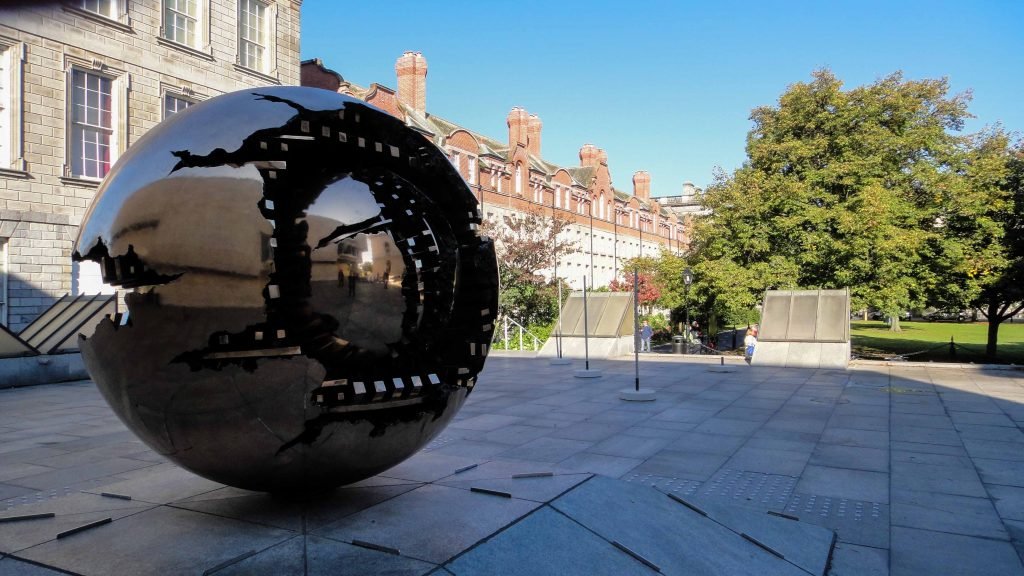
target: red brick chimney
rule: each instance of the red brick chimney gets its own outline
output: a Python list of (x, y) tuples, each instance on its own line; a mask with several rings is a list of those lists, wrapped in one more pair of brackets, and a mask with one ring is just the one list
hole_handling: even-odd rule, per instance
[(595, 167), (602, 163), (607, 161), (607, 156), (602, 150), (589, 143), (588, 144), (584, 144), (579, 153), (580, 160), (583, 167)]
[(529, 116), (526, 110), (518, 106), (512, 108), (507, 117), (507, 122), (509, 130), (509, 144), (510, 150), (521, 144), (528, 145), (528, 137)]
[(645, 201), (649, 201), (650, 197), (650, 175), (645, 171), (638, 171), (633, 175), (634, 195), (639, 199)]
[(398, 82), (398, 100), (421, 114), (425, 112), (427, 63), (422, 54), (418, 52), (406, 51), (396, 62), (395, 68)]
[(531, 154), (538, 157), (541, 157), (541, 137), (542, 123), (538, 116), (531, 114), (528, 120), (528, 149)]

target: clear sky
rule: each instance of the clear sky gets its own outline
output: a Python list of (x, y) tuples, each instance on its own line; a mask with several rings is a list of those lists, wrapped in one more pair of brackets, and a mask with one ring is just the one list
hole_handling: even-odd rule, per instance
[(768, 0), (699, 2), (534, 0), (429, 1), (425, 0), (305, 0), (302, 5), (301, 58), (318, 58), (349, 81), (365, 87), (374, 81), (396, 89), (394, 62), (405, 50), (421, 51), (428, 61), (427, 111), (504, 142), (507, 138), (506, 115), (513, 106), (522, 106), (543, 120), (543, 157), (565, 167), (578, 165), (578, 149), (587, 142), (607, 150), (614, 186), (631, 192), (631, 176), (637, 169), (651, 172), (653, 196), (679, 194), (683, 180), (707, 186), (716, 165), (730, 171), (742, 164), (751, 108), (774, 104), (789, 84), (809, 80), (812, 70), (827, 66), (851, 89), (901, 69), (911, 79), (948, 77), (953, 92), (973, 92), (971, 132), (996, 123), (1018, 133), (1024, 132), (1024, 1), (825, 1), (781, 2)]

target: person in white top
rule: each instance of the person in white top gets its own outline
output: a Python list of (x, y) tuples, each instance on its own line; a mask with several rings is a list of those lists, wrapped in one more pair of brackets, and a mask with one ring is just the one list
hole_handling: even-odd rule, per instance
[(745, 359), (748, 364), (750, 364), (757, 343), (757, 339), (754, 333), (754, 329), (749, 327), (744, 338), (745, 354)]

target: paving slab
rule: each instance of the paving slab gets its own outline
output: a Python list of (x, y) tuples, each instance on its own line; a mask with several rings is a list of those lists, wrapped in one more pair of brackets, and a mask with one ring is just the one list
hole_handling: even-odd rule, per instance
[(426, 485), (314, 531), (318, 535), (347, 542), (358, 540), (399, 549), (406, 556), (441, 565), (454, 556), (527, 514), (541, 505), (537, 502), (478, 493), (444, 486)]
[(873, 415), (845, 414), (837, 409), (828, 422), (828, 426), (832, 428), (849, 429), (880, 431), (889, 431), (890, 424), (888, 415), (883, 416)]
[(518, 576), (532, 576), (540, 574), (556, 574), (568, 576), (590, 576), (596, 574), (615, 574), (645, 576), (658, 573), (559, 512), (545, 507), (448, 564), (445, 568), (456, 576), (472, 576), (483, 574)]
[(556, 438), (540, 438), (517, 447), (502, 452), (496, 455), (505, 459), (517, 459), (533, 461), (540, 461), (556, 463), (593, 446), (593, 442)]
[(534, 426), (514, 424), (495, 430), (485, 433), (477, 438), (480, 440), (516, 446), (529, 442), (535, 439), (549, 434), (550, 430)]
[(24, 506), (1, 513), (0, 517), (53, 513), (54, 517), (34, 520), (0, 523), (0, 552), (13, 553), (55, 539), (58, 533), (106, 518), (118, 519), (153, 508), (153, 504), (102, 497), (92, 494), (83, 494), (79, 493), (59, 498), (55, 498)]
[[(800, 568), (752, 544), (730, 529), (714, 522), (659, 492), (646, 487), (597, 476), (551, 503), (552, 507), (609, 541), (616, 541), (657, 565), (664, 574), (780, 574), (807, 575)], [(665, 534), (679, 534), (685, 536), (677, 539), (665, 538)]]
[(65, 575), (65, 572), (50, 569), (12, 557), (4, 557), (0, 559), (0, 576), (58, 576)]
[(792, 476), (800, 476), (810, 457), (810, 452), (771, 449), (763, 448), (753, 448), (744, 446), (735, 452), (733, 456), (724, 464), (725, 468), (740, 470), (760, 472)]
[(967, 453), (973, 458), (983, 458), (1018, 461), (1024, 461), (1024, 450), (1017, 442), (1006, 442), (994, 440), (973, 438), (965, 438), (963, 441), (963, 446)]
[(972, 467), (973, 463), (969, 457), (965, 455), (956, 455), (943, 453), (923, 452), (895, 449), (895, 446), (891, 453), (891, 460), (895, 462), (907, 462), (917, 464), (924, 464), (964, 468)]
[(9, 484), (14, 484), (21, 487), (37, 490), (48, 490), (80, 484), (85, 481), (97, 479), (115, 475), (119, 473), (154, 466), (154, 463), (131, 459), (115, 457), (87, 463), (82, 465), (50, 470), (42, 473), (20, 477), (15, 481), (10, 481)]
[(617, 478), (622, 476), (644, 462), (642, 458), (630, 458), (600, 454), (585, 451), (573, 455), (558, 463), (561, 468), (583, 472), (587, 472)]
[(749, 535), (783, 555), (785, 559), (811, 574), (825, 574), (835, 539), (835, 532), (816, 525), (724, 503), (707, 497), (697, 497), (694, 501), (712, 519), (737, 533)]
[(993, 504), (989, 499), (928, 492), (894, 489), (891, 498), (891, 521), (892, 525), (1003, 540), (1009, 540), (1008, 535)]
[(889, 470), (890, 453), (888, 449), (883, 449), (823, 443), (816, 447), (810, 457), (809, 463), (818, 466), (885, 472)]
[[(1010, 486), (1024, 487), (1024, 462), (979, 458), (972, 459), (982, 479), (986, 484), (996, 484)], [(1022, 445), (1020, 450), (1024, 451), (1024, 445)]]
[(217, 576), (246, 576), (256, 574), (272, 574), (276, 576), (329, 576), (341, 573), (398, 576), (418, 576), (431, 573), (436, 569), (436, 565), (388, 553), (355, 546), (346, 543), (315, 536), (297, 536), (289, 540), (238, 561), (215, 572)]
[(974, 467), (961, 467), (941, 466), (897, 461), (892, 463), (892, 484), (894, 488), (927, 492), (980, 497), (988, 497)]
[(820, 443), (829, 444), (884, 449), (888, 447), (890, 437), (888, 432), (884, 431), (834, 427), (830, 427), (825, 429), (820, 438)]
[(636, 458), (646, 458), (655, 454), (672, 443), (672, 439), (663, 437), (644, 437), (618, 434), (587, 448), (587, 452), (612, 456)]
[(592, 474), (561, 474), (543, 477), (497, 478), (462, 480), (455, 476), (449, 479), (438, 482), (438, 484), (468, 490), (475, 488), (480, 488), (507, 493), (514, 498), (529, 500), (540, 503), (545, 503), (557, 497), (590, 478)]
[(992, 499), (994, 505), (1001, 518), (1005, 520), (1014, 520), (1024, 522), (1024, 488), (1013, 486), (987, 485), (987, 489)]
[(134, 500), (158, 504), (163, 504), (224, 488), (222, 484), (205, 479), (170, 463), (166, 463), (120, 474), (118, 475), (126, 479), (84, 490), (98, 495), (104, 492), (118, 494), (130, 497)]
[(711, 454), (696, 452), (686, 452), (679, 450), (663, 450), (632, 469), (632, 472), (684, 478), (703, 481), (708, 479), (730, 458), (725, 455)]
[(962, 438), (966, 439), (970, 438), (986, 440), (991, 440), (1018, 443), (1024, 450), (1024, 432), (1015, 426), (1011, 427), (975, 424), (958, 424), (956, 428)]
[(78, 574), (104, 576), (114, 571), (124, 574), (198, 574), (241, 555), (270, 547), (293, 536), (292, 532), (169, 507), (156, 507), (59, 540), (52, 540), (19, 553), (21, 557)]
[(470, 465), (478, 464), (487, 460), (480, 458), (470, 458), (452, 455), (439, 454), (434, 451), (429, 452), (423, 451), (382, 473), (380, 476), (416, 482), (431, 482), (451, 475), (457, 470)]
[(764, 424), (761, 422), (723, 418), (715, 416), (704, 421), (693, 430), (698, 433), (715, 434), (720, 434), (745, 437), (750, 435)]
[(730, 456), (749, 440), (741, 436), (712, 434), (694, 431), (681, 433), (672, 444), (670, 450), (686, 453), (698, 453)]
[(888, 549), (874, 548), (839, 542), (834, 548), (828, 576), (889, 576)]
[(343, 518), (410, 491), (421, 485), (415, 484), (399, 484), (395, 485), (355, 487), (343, 487), (320, 494), (300, 495), (294, 498), (289, 498), (228, 487), (175, 502), (174, 507), (295, 531), (310, 531)]
[(931, 444), (941, 444), (951, 446), (961, 446), (962, 444), (960, 435), (953, 429), (942, 429), (917, 426), (906, 426), (897, 423), (892, 426), (891, 431), (893, 441), (911, 442)]
[(505, 443), (501, 443), (466, 439), (459, 439), (453, 441), (434, 451), (435, 454), (441, 454), (473, 459), (486, 459), (509, 449), (509, 445)]
[(925, 574), (941, 574), (945, 576), (1018, 575), (1024, 573), (1024, 567), (1014, 547), (1009, 542), (893, 526), (892, 531), (891, 576), (919, 576)]
[(828, 496), (885, 503), (889, 503), (889, 477), (885, 473), (860, 470), (828, 467), (813, 465), (807, 465), (796, 490), (802, 493)]

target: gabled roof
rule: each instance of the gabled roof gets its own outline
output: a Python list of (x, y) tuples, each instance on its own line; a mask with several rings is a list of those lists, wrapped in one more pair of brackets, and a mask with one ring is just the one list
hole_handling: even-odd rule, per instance
[(575, 182), (584, 187), (588, 187), (593, 179), (596, 171), (594, 167), (586, 166), (588, 167), (568, 167), (564, 169), (571, 175)]

